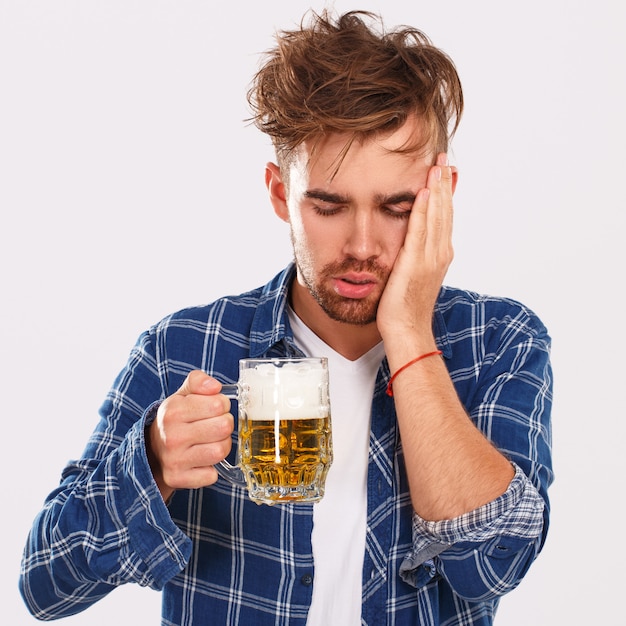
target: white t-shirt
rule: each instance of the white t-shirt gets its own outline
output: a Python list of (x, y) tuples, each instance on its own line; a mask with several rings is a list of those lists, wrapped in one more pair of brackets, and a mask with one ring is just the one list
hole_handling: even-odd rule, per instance
[(376, 375), (384, 355), (382, 342), (355, 361), (350, 361), (334, 351), (318, 337), (289, 308), (289, 317), (296, 343), (306, 355), (327, 357), (329, 365), (329, 380), (333, 449), (333, 462), (328, 473), (324, 498), (314, 505), (312, 541), (315, 570), (312, 601), (306, 626), (327, 626), (334, 623), (343, 626), (361, 626), (362, 571), (365, 548), (367, 508), (367, 482), (371, 405)]

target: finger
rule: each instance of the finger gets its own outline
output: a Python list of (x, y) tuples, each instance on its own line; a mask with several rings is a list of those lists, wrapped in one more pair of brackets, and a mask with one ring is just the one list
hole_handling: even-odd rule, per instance
[(426, 242), (428, 232), (427, 225), (427, 220), (429, 205), (430, 193), (430, 189), (426, 188), (422, 188), (417, 192), (412, 208), (407, 229), (407, 234), (405, 240), (405, 247), (411, 247), (412, 243), (423, 248)]
[(163, 477), (167, 485), (175, 489), (189, 489), (198, 488), (212, 484), (217, 480), (217, 473), (214, 466), (226, 458), (232, 447), (232, 440), (229, 436), (223, 440), (210, 443), (198, 443), (188, 448), (184, 455), (173, 456), (163, 466)]
[(177, 394), (185, 396), (193, 394), (206, 395), (212, 395), (220, 392), (221, 387), (221, 383), (200, 370), (194, 370), (189, 373), (181, 386), (176, 392)]
[(176, 471), (170, 471), (164, 472), (163, 479), (165, 483), (173, 490), (186, 489), (199, 489), (213, 484), (218, 480), (218, 475), (217, 471), (213, 465), (207, 465), (207, 466), (187, 468)]
[(163, 401), (160, 406), (157, 413), (157, 419), (166, 431), (179, 425), (230, 414), (230, 400), (222, 394), (206, 395), (195, 394), (183, 395), (177, 392)]
[(448, 160), (445, 152), (437, 156), (436, 164), (431, 169), (428, 176), (427, 184), (430, 194), (427, 218), (428, 246), (427, 252), (434, 259), (439, 258), (442, 252), (448, 256), (452, 238), (452, 222), (453, 214), (452, 191), (452, 169), (448, 164)]
[(234, 421), (232, 415), (227, 414), (218, 417), (201, 420), (187, 424), (183, 427), (170, 430), (165, 438), (157, 440), (158, 456), (163, 475), (168, 485), (172, 486), (171, 481), (176, 476), (192, 468), (210, 466), (224, 459), (230, 451), (232, 444), (232, 435)]
[(433, 250), (438, 247), (443, 226), (442, 219), (442, 186), (441, 182), (442, 166), (435, 164), (429, 170), (425, 188), (419, 190), (414, 203), (408, 225), (407, 240), (412, 240), (417, 247), (415, 251), (417, 258), (432, 255)]
[(221, 441), (208, 444), (197, 444), (188, 451), (188, 460), (191, 468), (198, 468), (212, 466), (219, 463), (225, 459), (231, 451), (232, 445), (232, 439), (229, 437)]
[(189, 429), (188, 436), (193, 445), (200, 444), (212, 444), (227, 440), (230, 441), (234, 428), (234, 416), (230, 413), (223, 413), (223, 414), (195, 421), (189, 425)]
[(451, 240), (453, 217), (453, 202), (454, 180), (454, 175), (456, 168), (450, 166), (447, 155), (443, 152), (438, 158), (441, 169), (441, 199), (442, 203), (441, 208), (442, 230), (447, 240)]

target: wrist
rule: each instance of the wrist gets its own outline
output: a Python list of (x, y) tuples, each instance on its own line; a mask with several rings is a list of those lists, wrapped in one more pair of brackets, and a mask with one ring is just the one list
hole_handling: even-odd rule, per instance
[(429, 331), (429, 334), (423, 335), (404, 334), (404, 335), (394, 333), (393, 335), (383, 338), (385, 350), (390, 369), (392, 373), (404, 364), (420, 355), (432, 352), (438, 349), (434, 336)]
[(148, 463), (154, 481), (166, 505), (167, 505), (176, 490), (166, 484), (164, 478), (161, 464), (153, 448), (151, 436), (154, 421), (144, 427), (145, 450)]
[(391, 375), (387, 387), (386, 392), (391, 398), (393, 395), (393, 384), (397, 377), (409, 368), (417, 364), (421, 361), (429, 358), (442, 355), (442, 351), (437, 349), (429, 352), (423, 353), (407, 362), (393, 373)]

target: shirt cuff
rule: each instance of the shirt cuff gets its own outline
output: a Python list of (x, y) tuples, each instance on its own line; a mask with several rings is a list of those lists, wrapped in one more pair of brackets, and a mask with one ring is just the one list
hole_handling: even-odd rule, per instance
[(145, 440), (145, 427), (154, 420), (159, 404), (158, 402), (149, 407), (141, 420), (135, 423), (128, 433), (118, 451), (117, 471), (123, 514), (127, 525), (131, 547), (145, 565), (151, 579), (150, 586), (159, 589), (186, 566), (191, 554), (191, 541), (173, 522), (166, 505), (154, 480), (147, 458)]
[[(472, 511), (450, 520), (434, 521), (426, 521), (415, 512), (413, 516), (413, 545), (400, 567), (400, 576), (407, 582), (415, 586), (423, 585), (422, 577), (430, 578), (435, 574), (433, 558), (455, 544), (464, 542), (483, 543), (495, 537), (506, 535), (520, 539), (531, 541), (541, 534), (543, 527), (543, 500), (529, 479), (519, 467), (514, 464), (515, 474), (505, 493), (494, 500)], [(423, 564), (422, 575), (418, 575), (418, 570)]]

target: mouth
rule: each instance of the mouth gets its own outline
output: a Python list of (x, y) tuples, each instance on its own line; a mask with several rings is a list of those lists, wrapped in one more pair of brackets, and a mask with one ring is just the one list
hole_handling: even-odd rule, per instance
[(371, 274), (353, 273), (343, 274), (332, 278), (333, 286), (336, 293), (343, 297), (353, 299), (361, 299), (370, 295), (377, 286), (378, 282)]

